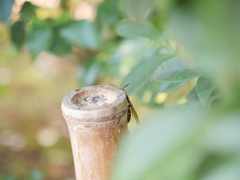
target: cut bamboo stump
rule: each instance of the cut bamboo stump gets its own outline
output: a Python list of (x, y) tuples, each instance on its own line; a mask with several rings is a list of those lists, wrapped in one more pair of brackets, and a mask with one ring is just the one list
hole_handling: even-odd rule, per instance
[(98, 85), (98, 86), (85, 87), (71, 92), (64, 97), (62, 103), (62, 112), (67, 124), (70, 136), (73, 153), (76, 178), (78, 180), (109, 180), (109, 176), (117, 144), (123, 132), (127, 130), (127, 117), (128, 107), (125, 93), (123, 91), (111, 86)]

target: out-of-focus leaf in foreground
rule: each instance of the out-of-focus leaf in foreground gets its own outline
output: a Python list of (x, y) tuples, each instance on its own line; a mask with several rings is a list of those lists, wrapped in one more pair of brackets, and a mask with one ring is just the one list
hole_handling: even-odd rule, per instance
[(228, 161), (227, 163), (218, 165), (216, 169), (215, 169), (204, 177), (205, 178), (201, 178), (201, 180), (236, 180), (240, 179), (240, 173), (239, 169), (240, 165), (240, 160), (239, 158), (237, 159), (233, 159)]
[(179, 58), (181, 57), (176, 57), (169, 60), (160, 66), (156, 71), (153, 76), (153, 79), (156, 80), (166, 82), (177, 82), (190, 80), (194, 78), (199, 77), (202, 73), (200, 69), (195, 66), (191, 67), (190, 65), (189, 67)]
[(239, 119), (240, 113), (233, 112), (220, 116), (216, 114), (217, 111), (210, 113), (207, 109), (202, 109), (200, 104), (192, 104), (192, 106), (187, 108), (173, 109), (162, 114), (160, 111), (153, 113), (152, 116), (135, 131), (131, 133), (130, 137), (124, 139), (123, 143), (118, 153), (116, 162), (112, 176), (112, 180), (144, 180), (148, 179), (153, 180), (165, 179), (172, 180), (195, 180), (199, 179), (204, 180), (236, 180), (240, 178), (239, 166), (240, 164), (240, 133), (239, 129), (240, 123)]
[(136, 92), (140, 89), (149, 81), (152, 76), (152, 75), (154, 72), (161, 64), (174, 56), (173, 54), (156, 54), (156, 56), (154, 56), (150, 59), (145, 60), (138, 64), (123, 80), (120, 86), (121, 87), (129, 83), (131, 85), (126, 88), (126, 89), (129, 95)]
[(127, 21), (120, 23), (117, 27), (117, 34), (123, 37), (130, 38), (148, 38), (154, 40), (159, 40), (161, 37), (161, 33), (153, 26), (151, 22), (132, 22), (134, 21), (126, 22)]
[(214, 126), (211, 127), (211, 135), (209, 139), (208, 137), (207, 144), (207, 149), (209, 149), (212, 151), (218, 151), (224, 154), (237, 153), (240, 155), (239, 153), (240, 147), (240, 139), (239, 141), (240, 135), (240, 130), (239, 132), (240, 123), (239, 118), (240, 120), (240, 113), (238, 112), (233, 112), (224, 116), (220, 118), (219, 117), (217, 122), (215, 122)]
[(97, 49), (100, 47), (101, 41), (100, 35), (96, 28), (95, 28), (94, 24), (86, 20), (79, 20), (81, 21), (73, 22), (60, 30), (60, 36), (65, 39), (68, 43), (78, 46), (90, 49)]
[(12, 8), (13, 2), (14, 4), (14, 0), (1, 0), (0, 3), (0, 21), (7, 23), (8, 20), (11, 14)]
[(211, 134), (206, 140), (205, 145), (205, 149), (214, 153), (220, 153), (222, 157), (229, 157), (226, 161), (222, 161), (215, 166), (215, 168), (212, 168), (212, 171), (206, 173), (206, 175), (200, 180), (224, 180), (226, 179), (231, 180), (235, 180), (240, 179), (240, 173), (239, 169), (240, 165), (240, 130), (239, 132), (240, 123), (239, 119), (240, 115), (239, 112), (232, 112), (232, 113), (215, 121), (215, 125), (211, 127), (211, 132), (207, 132)]
[(164, 115), (162, 115), (159, 111), (152, 114), (151, 120), (146, 123), (142, 123), (138, 130), (132, 133), (128, 139), (126, 139), (118, 154), (116, 167), (115, 166), (112, 178), (114, 180), (144, 180), (149, 179), (154, 180), (165, 179), (174, 180), (187, 179), (189, 174), (197, 165), (200, 159), (196, 155), (198, 154), (196, 150), (197, 146), (198, 138), (202, 136), (204, 132), (204, 127), (205, 121), (202, 120), (199, 112), (195, 109), (187, 113), (176, 110), (171, 111)]

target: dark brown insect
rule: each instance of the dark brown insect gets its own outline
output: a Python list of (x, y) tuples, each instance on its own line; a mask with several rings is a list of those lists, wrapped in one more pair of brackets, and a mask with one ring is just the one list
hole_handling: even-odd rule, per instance
[(109, 84), (116, 87), (119, 89), (124, 91), (126, 95), (127, 103), (128, 101), (128, 112), (127, 117), (128, 123), (130, 121), (131, 117), (131, 113), (133, 113), (135, 119), (138, 125), (140, 122), (138, 116), (135, 109), (134, 108), (126, 92), (124, 88), (125, 88), (130, 84), (125, 85), (123, 88), (119, 88), (116, 86), (112, 84)]

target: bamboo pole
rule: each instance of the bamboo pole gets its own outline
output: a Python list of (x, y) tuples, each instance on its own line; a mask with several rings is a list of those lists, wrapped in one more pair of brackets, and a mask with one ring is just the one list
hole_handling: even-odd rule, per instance
[(76, 178), (78, 180), (109, 180), (110, 169), (113, 162), (114, 155), (117, 144), (122, 134), (127, 128), (127, 117), (128, 107), (125, 93), (123, 91), (111, 86), (98, 85), (96, 86), (85, 87), (71, 92), (64, 97), (62, 103), (62, 112), (67, 124), (69, 132), (73, 154)]

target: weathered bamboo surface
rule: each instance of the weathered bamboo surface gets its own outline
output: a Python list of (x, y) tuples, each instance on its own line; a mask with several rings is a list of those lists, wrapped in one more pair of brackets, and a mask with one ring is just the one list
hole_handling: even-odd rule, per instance
[(76, 177), (77, 180), (109, 180), (110, 169), (113, 162), (116, 147), (121, 136), (127, 128), (127, 116), (128, 108), (125, 93), (123, 91), (111, 86), (106, 86), (101, 85), (97, 86), (93, 86), (81, 88), (71, 92), (64, 97), (62, 103), (62, 112), (67, 124), (69, 131), (73, 153)]

